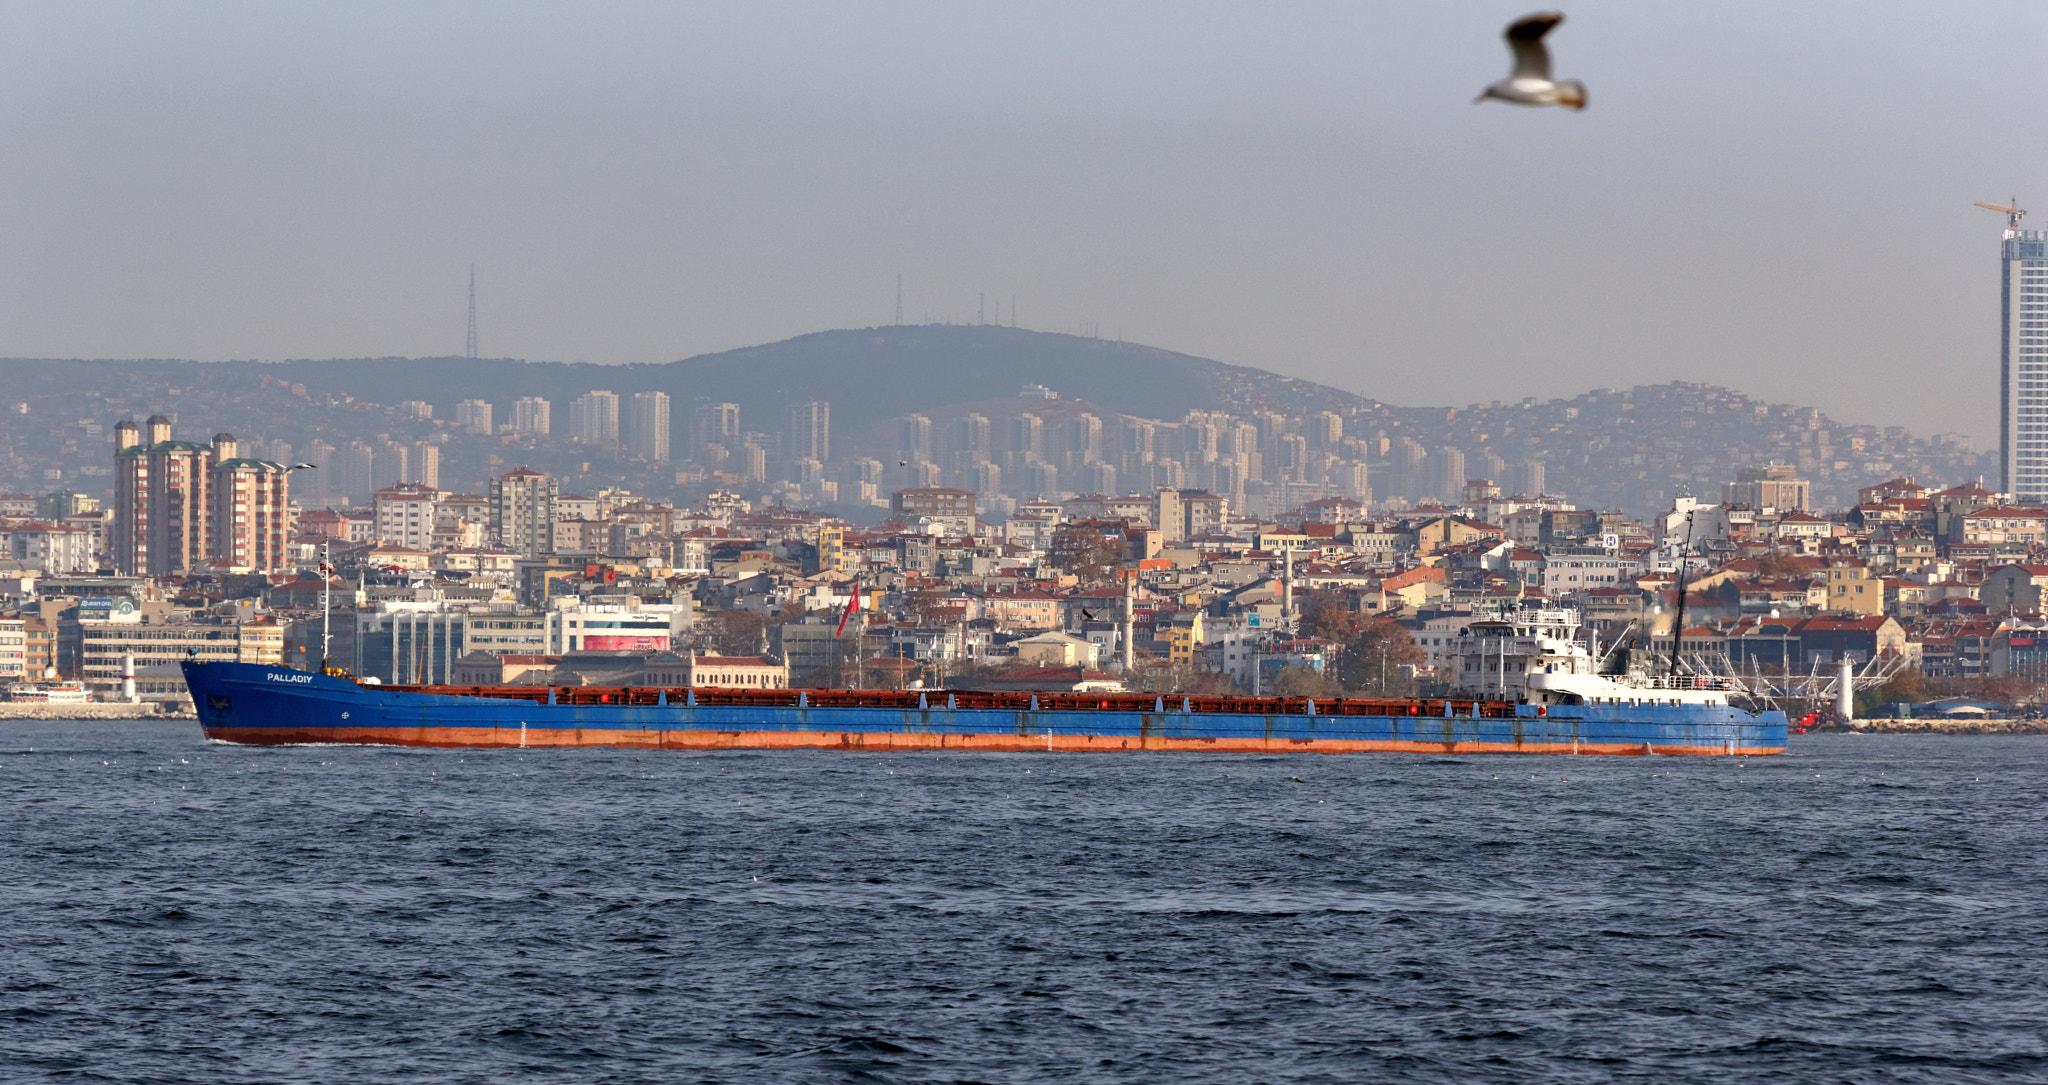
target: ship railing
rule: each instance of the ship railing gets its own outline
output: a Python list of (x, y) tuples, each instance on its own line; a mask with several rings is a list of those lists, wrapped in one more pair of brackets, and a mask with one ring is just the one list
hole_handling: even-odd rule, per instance
[(1728, 691), (1740, 689), (1740, 684), (1733, 678), (1715, 675), (1691, 675), (1682, 674), (1649, 676), (1641, 681), (1642, 688), (1703, 691)]
[(1517, 706), (1512, 702), (1459, 699), (1326, 698), (1051, 691), (744, 689), (737, 688), (633, 687), (460, 686), (383, 685), (375, 688), (380, 692), (401, 692), (575, 706), (681, 706), (801, 709), (806, 708), (871, 708), (908, 711), (948, 709), (1017, 712), (1115, 713), (1513, 718)]

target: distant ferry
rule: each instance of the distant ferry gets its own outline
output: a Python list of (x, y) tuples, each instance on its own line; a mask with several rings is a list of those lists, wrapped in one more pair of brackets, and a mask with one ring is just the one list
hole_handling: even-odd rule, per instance
[(74, 681), (61, 681), (57, 682), (20, 683), (7, 688), (7, 699), (11, 702), (21, 703), (64, 704), (87, 703), (90, 698), (89, 691), (82, 683)]
[(1482, 617), (1449, 657), (1459, 696), (1431, 699), (1254, 697), (1127, 693), (662, 688), (385, 686), (259, 664), (185, 662), (184, 673), (207, 738), (241, 744), (366, 744), (475, 748), (591, 746), (689, 750), (756, 749), (1054, 751), (1350, 752), (1767, 755), (1784, 751), (1788, 726), (1783, 712), (1745, 709), (1733, 684), (1716, 679), (1602, 674), (1592, 646), (1576, 641), (1577, 618), (1563, 610), (1514, 610)]

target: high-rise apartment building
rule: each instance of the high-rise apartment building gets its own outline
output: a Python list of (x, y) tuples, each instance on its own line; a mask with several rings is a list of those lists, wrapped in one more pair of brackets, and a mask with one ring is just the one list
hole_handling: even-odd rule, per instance
[(406, 444), (385, 440), (374, 446), (373, 470), (371, 484), (372, 491), (416, 479), (412, 469), (410, 449)]
[(2002, 251), (2001, 440), (2002, 491), (2011, 494), (2020, 505), (2035, 506), (2048, 502), (2048, 232), (2018, 229), (2015, 217), (2004, 234)]
[(235, 571), (271, 572), (292, 567), (285, 545), (291, 528), (288, 494), (289, 470), (275, 461), (239, 457), (239, 443), (232, 435), (223, 433), (214, 438), (211, 495), (213, 511), (210, 545), (213, 557)]
[(530, 436), (543, 437), (550, 435), (551, 413), (550, 401), (542, 397), (530, 396), (517, 399), (512, 408), (512, 428), (517, 433)]
[(239, 441), (231, 434), (218, 434), (211, 445), (171, 440), (169, 419), (155, 415), (140, 428), (131, 420), (115, 426), (115, 500), (108, 548), (111, 565), (127, 575), (163, 576), (205, 568), (209, 563), (237, 570), (269, 571), (286, 567), (285, 543), (289, 522), (286, 467), (274, 462), (239, 457)]
[(479, 398), (457, 402), (455, 409), (455, 424), (471, 434), (487, 436), (493, 432), (493, 411), (492, 404)]
[(689, 439), (690, 443), (689, 457), (702, 460), (707, 446), (718, 445), (727, 455), (736, 454), (740, 447), (740, 409), (736, 403), (707, 403), (698, 405), (692, 413)]
[(619, 400), (616, 394), (608, 390), (594, 390), (571, 401), (569, 412), (569, 438), (600, 447), (605, 447), (616, 444), (619, 438)]
[(333, 492), (353, 501), (366, 500), (376, 487), (373, 483), (375, 451), (369, 444), (361, 441), (352, 441), (337, 450), (334, 458), (335, 468), (331, 476)]
[(439, 489), (440, 446), (428, 441), (420, 441), (413, 444), (411, 448), (411, 472), (412, 478), (406, 481), (416, 482), (431, 488)]
[(813, 459), (822, 463), (830, 459), (830, 427), (829, 422), (830, 406), (828, 402), (814, 401), (793, 407), (785, 453), (790, 461)]
[(438, 502), (441, 495), (437, 488), (417, 482), (408, 482), (380, 489), (375, 493), (373, 505), (376, 537), (379, 541), (422, 551), (431, 549), (433, 532), (437, 521)]
[(559, 481), (546, 475), (523, 467), (492, 480), (490, 487), (490, 529), (501, 546), (528, 557), (549, 552), (552, 548), (555, 503), (559, 493)]
[(627, 433), (630, 449), (654, 463), (667, 462), (670, 458), (670, 400), (668, 394), (657, 391), (644, 391), (633, 394), (629, 404)]
[(331, 504), (331, 495), (337, 492), (334, 482), (337, 469), (337, 448), (329, 442), (316, 438), (305, 445), (305, 459), (316, 466), (298, 473), (295, 483), (303, 492), (322, 495)]
[(930, 417), (919, 414), (910, 414), (898, 419), (898, 458), (908, 464), (933, 460), (933, 427)]

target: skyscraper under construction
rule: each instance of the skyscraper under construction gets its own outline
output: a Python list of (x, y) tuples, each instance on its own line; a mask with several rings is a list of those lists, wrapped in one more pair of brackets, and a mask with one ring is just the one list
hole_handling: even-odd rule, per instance
[(2023, 505), (2036, 506), (2048, 501), (2048, 233), (2018, 228), (2023, 211), (2013, 206), (1979, 205), (2008, 214), (2008, 225), (2002, 240), (2001, 416), (2000, 429), (2002, 489)]

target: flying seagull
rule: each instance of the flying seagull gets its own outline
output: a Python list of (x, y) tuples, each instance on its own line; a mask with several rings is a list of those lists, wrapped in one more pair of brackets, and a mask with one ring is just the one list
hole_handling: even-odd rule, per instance
[(291, 471), (302, 469), (316, 469), (317, 465), (309, 463), (298, 463), (289, 466), (286, 470)]
[(1581, 111), (1587, 104), (1586, 87), (1577, 80), (1552, 80), (1550, 54), (1543, 40), (1549, 31), (1565, 19), (1561, 12), (1537, 12), (1525, 16), (1507, 26), (1504, 36), (1515, 60), (1509, 78), (1489, 84), (1475, 100), (1475, 104), (1489, 98), (1529, 106), (1562, 105)]

